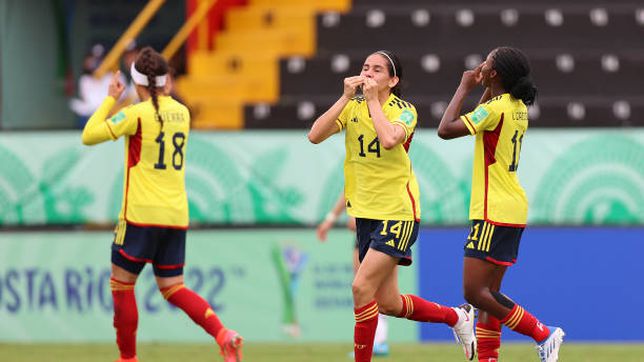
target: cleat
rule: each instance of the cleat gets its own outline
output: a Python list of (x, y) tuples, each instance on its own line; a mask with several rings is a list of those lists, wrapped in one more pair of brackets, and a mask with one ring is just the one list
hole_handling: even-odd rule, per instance
[(453, 307), (459, 317), (458, 321), (452, 328), (456, 341), (462, 345), (466, 358), (470, 361), (474, 359), (476, 348), (476, 337), (474, 331), (474, 312), (475, 308), (469, 304), (464, 304), (458, 307)]
[[(380, 343), (378, 344), (374, 344), (372, 353), (374, 358), (375, 357), (387, 357), (389, 354), (389, 349), (388, 344), (384, 343)], [(355, 352), (351, 351), (351, 352), (347, 354), (350, 359), (354, 359), (355, 357)]]
[(232, 330), (226, 329), (222, 329), (218, 334), (216, 340), (220, 347), (220, 353), (224, 358), (224, 362), (238, 362), (242, 361), (242, 352), (243, 338), (236, 332)]
[(115, 361), (116, 362), (138, 362), (138, 360), (136, 356), (135, 357), (129, 358), (122, 358), (122, 357)]
[(373, 349), (373, 356), (376, 357), (384, 357), (389, 355), (389, 348), (387, 344), (385, 343), (377, 343), (379, 344), (374, 344)]
[(542, 343), (537, 344), (536, 348), (541, 362), (558, 362), (558, 353), (561, 346), (563, 342), (563, 338), (565, 335), (564, 331), (558, 327), (550, 327), (549, 325), (550, 335)]

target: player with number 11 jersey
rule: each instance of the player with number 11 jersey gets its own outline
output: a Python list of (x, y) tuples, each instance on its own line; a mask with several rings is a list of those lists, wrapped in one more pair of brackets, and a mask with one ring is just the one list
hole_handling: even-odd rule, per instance
[(520, 151), (524, 135), (528, 127), (528, 114), (526, 105), (519, 99), (513, 98), (508, 92), (484, 102), (471, 112), (461, 116), (461, 119), (471, 134), (476, 136), (473, 166), (472, 187), (470, 207), (470, 220), (485, 220), (495, 225), (525, 227), (527, 219), (528, 205), (526, 194), (520, 183), (516, 172), (518, 168)]

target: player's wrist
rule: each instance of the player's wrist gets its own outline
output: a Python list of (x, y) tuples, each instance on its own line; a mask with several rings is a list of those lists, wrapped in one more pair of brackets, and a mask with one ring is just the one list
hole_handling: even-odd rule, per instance
[(324, 220), (325, 222), (334, 223), (337, 219), (337, 215), (331, 211), (327, 213)]

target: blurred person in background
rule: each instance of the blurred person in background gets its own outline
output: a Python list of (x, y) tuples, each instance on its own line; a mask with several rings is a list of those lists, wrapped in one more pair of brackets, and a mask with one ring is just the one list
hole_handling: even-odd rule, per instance
[[(417, 321), (443, 323), (452, 327), (463, 346), (468, 360), (473, 358), (476, 340), (473, 331), (474, 310), (470, 304), (452, 308), (428, 301), (414, 295), (400, 295), (397, 277), (398, 265), (408, 266), (412, 263), (411, 248), (417, 238), (420, 218), (419, 189), (407, 152), (417, 123), (417, 114), (414, 106), (400, 98), (399, 83), (404, 73), (397, 56), (388, 51), (376, 51), (365, 59), (360, 75), (345, 78), (343, 94), (326, 112), (316, 119), (308, 135), (309, 140), (316, 144), (345, 129), (346, 154), (344, 166), (346, 209), (348, 214), (356, 218), (356, 232), (359, 248), (359, 266), (352, 285), (355, 318), (354, 339), (355, 362), (367, 362), (371, 360), (379, 313)], [(364, 96), (355, 96), (359, 87)]]
[[(325, 218), (317, 227), (316, 232), (318, 240), (326, 243), (328, 232), (334, 225), (346, 208), (346, 202), (344, 193), (341, 193), (332, 210), (328, 212)], [(379, 314), (377, 327), (375, 333), (373, 351), (373, 355), (377, 357), (389, 355), (389, 347), (387, 343), (388, 327), (388, 322), (385, 314)], [(354, 274), (356, 273), (359, 265), (359, 248), (357, 240), (354, 237), (354, 244), (352, 261)], [(350, 231), (356, 233), (356, 221), (354, 217), (348, 215), (347, 226)]]
[[(83, 66), (82, 73), (78, 81), (78, 98), (71, 99), (69, 103), (70, 108), (76, 116), (76, 126), (81, 129), (85, 126), (86, 122), (93, 113), (101, 104), (105, 95), (105, 91), (110, 83), (112, 75), (106, 73), (102, 78), (96, 78), (92, 75), (102, 62), (104, 54), (104, 47), (99, 44), (95, 44), (84, 58), (82, 66)], [(121, 81), (125, 80), (122, 77)]]
[[(464, 289), (465, 299), (479, 310), (476, 329), (479, 361), (494, 362), (498, 360), (502, 324), (519, 333), (532, 337), (536, 341), (540, 361), (553, 362), (557, 360), (564, 333), (561, 328), (545, 326), (535, 317), (500, 291), (503, 278), (507, 268), (516, 262), (521, 236), (527, 221), (528, 201), (517, 175), (521, 147), (528, 125), (528, 106), (534, 104), (537, 90), (530, 77), (530, 66), (527, 57), (517, 48), (501, 47), (492, 51), (477, 69), (464, 71), (461, 81), (440, 122), (437, 134), (445, 140), (470, 135), (475, 136), (470, 215), (472, 227), (465, 243), (464, 272)], [(471, 112), (462, 115), (461, 110), (465, 98), (480, 84), (485, 90), (478, 106)]]
[(189, 131), (190, 115), (186, 107), (168, 96), (171, 85), (168, 79), (168, 66), (164, 58), (149, 46), (141, 50), (131, 68), (132, 77), (141, 102), (125, 108), (111, 118), (106, 117), (126, 89), (119, 72), (113, 74), (108, 89), (108, 95), (89, 120), (83, 131), (82, 140), (85, 145), (92, 145), (125, 136), (125, 173), (123, 202), (112, 246), (112, 271), (110, 284), (114, 303), (114, 324), (120, 356), (119, 362), (136, 361), (136, 333), (138, 322), (138, 314), (134, 290), (137, 278), (147, 262), (151, 263), (160, 292), (167, 301), (182, 310), (217, 341), (225, 362), (241, 361), (242, 337), (235, 331), (225, 328), (207, 301), (185, 286), (183, 274), (186, 233), (189, 225), (187, 196), (185, 189), (185, 161)]
[(134, 63), (139, 52), (139, 49), (135, 40), (132, 40), (128, 45), (124, 51), (121, 58), (122, 65), (123, 69), (129, 76), (129, 80), (127, 84), (121, 104), (125, 106), (136, 103), (140, 100), (136, 91), (136, 85), (133, 81), (130, 72), (132, 64)]

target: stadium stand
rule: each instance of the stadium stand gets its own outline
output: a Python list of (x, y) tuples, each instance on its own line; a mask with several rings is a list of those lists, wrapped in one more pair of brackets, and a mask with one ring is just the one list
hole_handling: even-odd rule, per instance
[(398, 2), (355, 0), (352, 10), (346, 14), (324, 13), (317, 17), (317, 53), (310, 58), (294, 57), (280, 60), (280, 100), (275, 103), (248, 104), (245, 108), (244, 115), (246, 128), (293, 128), (308, 127), (318, 114), (335, 101), (340, 93), (342, 78), (358, 73), (364, 57), (375, 49), (389, 49), (399, 53), (407, 81), (402, 94), (418, 106), (420, 125), (424, 127), (436, 127), (446, 103), (450, 98), (464, 69), (476, 66), (495, 45), (511, 45), (524, 49), (531, 59), (534, 77), (540, 91), (539, 103), (532, 111), (533, 127), (606, 127), (643, 125), (632, 117), (644, 104), (638, 75), (644, 70), (644, 47), (641, 41), (644, 31), (644, 10), (634, 2), (623, 1), (611, 2), (609, 9), (603, 1), (544, 1), (536, 5), (520, 5), (510, 1), (489, 1), (484, 4), (470, 1), (459, 2), (403, 0)]
[(206, 50), (191, 54), (188, 60), (188, 74), (177, 81), (177, 89), (191, 106), (199, 111), (192, 125), (197, 128), (221, 128), (236, 129), (244, 127), (243, 106), (248, 103), (257, 102), (275, 103), (280, 99), (279, 84), (279, 59), (289, 56), (298, 56), (311, 57), (315, 54), (316, 14), (322, 11), (347, 11), (350, 0), (313, 0), (305, 2), (297, 0), (253, 0), (243, 7), (231, 9), (227, 12), (225, 22), (227, 28), (216, 37), (213, 51)]
[[(305, 128), (340, 95), (343, 77), (357, 74), (366, 55), (377, 49), (390, 49), (401, 57), (405, 73), (403, 96), (417, 106), (421, 127), (435, 127), (464, 70), (480, 63), (491, 49), (500, 45), (516, 46), (524, 50), (531, 59), (534, 78), (540, 92), (537, 105), (532, 109), (532, 127), (615, 127), (644, 125), (633, 115), (644, 106), (644, 98), (638, 79), (644, 67), (644, 8), (635, 1), (550, 0), (521, 4), (508, 0), (485, 1), (401, 0), (395, 2), (378, 0), (319, 0), (308, 2), (306, 6), (296, 0), (251, 0), (247, 6), (230, 10), (226, 17), (226, 30), (216, 39), (215, 51), (192, 54), (188, 61), (189, 74), (177, 84), (187, 100), (201, 111), (195, 122), (196, 128)], [(477, 99), (471, 98), (466, 106), (473, 106)]]
[[(81, 23), (78, 28), (82, 34), (76, 34), (79, 43), (89, 46), (93, 44), (102, 44), (109, 49), (131, 21), (135, 18), (146, 4), (147, 0), (113, 0), (108, 2), (102, 1), (83, 1), (76, 4), (79, 18), (75, 21)], [(155, 17), (138, 37), (139, 44), (144, 44), (152, 46), (156, 49), (163, 49), (167, 44), (168, 40), (180, 26), (185, 16), (184, 5), (180, 2), (166, 2)]]

